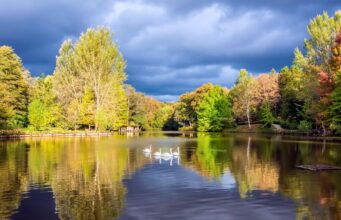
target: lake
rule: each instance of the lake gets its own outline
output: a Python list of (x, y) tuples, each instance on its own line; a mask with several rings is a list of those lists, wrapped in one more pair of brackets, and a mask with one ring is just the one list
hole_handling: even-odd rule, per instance
[[(0, 142), (0, 219), (125, 219), (272, 219), (341, 219), (341, 171), (315, 172), (296, 169), (295, 165), (306, 164), (327, 164), (341, 166), (341, 143), (315, 141), (305, 141), (294, 137), (240, 134), (178, 133), (159, 133), (145, 133), (139, 136), (114, 135), (107, 137), (83, 137), (33, 138)], [(180, 156), (172, 158), (156, 158), (151, 154), (145, 154), (142, 150), (151, 144), (153, 152), (158, 151), (167, 152), (172, 148), (174, 153), (179, 145)]]

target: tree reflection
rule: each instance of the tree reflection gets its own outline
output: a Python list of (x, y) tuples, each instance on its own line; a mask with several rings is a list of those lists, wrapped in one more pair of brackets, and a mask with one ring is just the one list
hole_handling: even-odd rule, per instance
[(249, 193), (255, 190), (267, 191), (275, 193), (279, 192), (297, 203), (297, 219), (313, 218), (341, 219), (341, 178), (338, 172), (328, 172), (314, 173), (295, 169), (296, 164), (322, 164), (341, 165), (341, 158), (340, 149), (335, 146), (329, 146), (325, 143), (301, 141), (283, 141), (278, 137), (264, 138), (245, 136), (236, 136), (233, 138), (217, 138), (208, 134), (198, 134), (197, 145), (195, 153), (185, 159), (187, 160), (185, 164), (195, 170), (203, 176), (215, 179), (219, 179), (224, 172), (231, 172), (235, 179), (241, 198), (247, 197)]
[[(281, 173), (280, 184), (280, 189), (282, 194), (294, 200), (297, 204), (296, 215), (298, 219), (341, 219), (341, 193), (340, 182), (341, 180), (339, 171), (327, 172), (318, 172), (318, 173), (307, 171), (294, 169), (289, 166), (286, 166)], [(325, 144), (327, 143), (298, 142), (296, 147), (290, 147), (290, 144), (285, 144), (280, 150), (281, 155), (285, 148), (287, 157), (286, 160), (291, 159), (293, 163), (300, 164), (308, 163), (315, 164), (323, 164), (340, 165), (341, 159), (340, 149), (336, 146)], [(281, 163), (283, 163), (284, 158), (281, 158)]]
[[(279, 178), (279, 167), (272, 159), (271, 155), (274, 150), (269, 146), (269, 141), (265, 141), (258, 143), (253, 143), (251, 137), (233, 138), (234, 139), (228, 138), (224, 139), (215, 137), (204, 133), (198, 135), (197, 149), (191, 158), (192, 163), (191, 167), (203, 176), (215, 179), (219, 179), (225, 172), (230, 172), (233, 174), (238, 186), (241, 198), (244, 198), (248, 192), (256, 189), (261, 190), (265, 190), (273, 192), (277, 192), (279, 186), (278, 182)], [(266, 148), (259, 151), (258, 148), (258, 144), (262, 148)]]
[(28, 190), (28, 181), (26, 165), (27, 164), (26, 153), (26, 145), (22, 142), (0, 142), (0, 219), (5, 219), (9, 218), (11, 214), (20, 204), (22, 194)]
[[(261, 144), (262, 148), (267, 148), (266, 142), (256, 143), (252, 143), (252, 138), (249, 136), (241, 142), (237, 140), (233, 149), (232, 156), (231, 171), (234, 175), (235, 178), (238, 185), (240, 195), (242, 198), (246, 197), (247, 193), (253, 190), (264, 190), (274, 192), (278, 192), (279, 167), (267, 156), (261, 154), (268, 153), (267, 151), (257, 151), (257, 144)], [(258, 155), (260, 154), (263, 156)]]
[[(125, 202), (126, 189), (122, 182), (125, 175), (130, 175), (150, 161), (141, 154), (141, 149), (136, 147), (126, 147), (124, 137), (115, 137), (115, 144), (110, 139), (98, 138), (56, 138), (34, 139), (23, 141), (0, 142), (0, 219), (6, 219), (18, 208), (23, 193), (29, 190), (29, 185), (49, 186), (53, 190), (57, 213), (61, 219), (115, 219), (120, 215)], [(255, 190), (277, 193), (297, 203), (296, 215), (298, 219), (341, 219), (341, 176), (339, 171), (315, 173), (296, 169), (294, 165), (303, 164), (320, 164), (341, 165), (341, 150), (338, 145), (334, 145), (327, 142), (318, 142), (296, 141), (274, 137), (268, 137), (241, 135), (223, 136), (201, 133), (197, 133), (197, 139), (181, 142), (181, 165), (189, 167), (206, 178), (219, 181), (222, 175), (229, 171), (233, 176), (241, 198), (245, 198)]]
[(118, 217), (124, 205), (124, 197), (126, 191), (121, 180), (126, 172), (129, 152), (129, 148), (117, 147), (106, 147), (100, 146), (96, 140), (90, 139), (85, 141), (82, 139), (69, 139), (64, 142), (55, 143), (54, 140), (45, 140), (32, 144), (29, 156), (30, 172), (36, 183), (40, 182), (50, 185), (54, 194), (56, 205), (60, 219), (110, 219)]
[(208, 178), (219, 179), (224, 172), (228, 172), (229, 168), (229, 162), (231, 161), (230, 156), (231, 145), (222, 140), (218, 138), (213, 138), (211, 135), (203, 133), (198, 133), (197, 143), (197, 147), (194, 154), (191, 155), (190, 159), (191, 163), (186, 163), (184, 164), (199, 172), (203, 176)]
[[(28, 178), (31, 184), (51, 187), (54, 195), (57, 213), (61, 219), (114, 219), (119, 216), (124, 205), (124, 201), (126, 190), (122, 182), (122, 180), (127, 173), (131, 174), (137, 169), (144, 165), (144, 161), (133, 151), (125, 147), (113, 146), (93, 138), (71, 139), (40, 139), (27, 141), (27, 148), (21, 144), (9, 144), (0, 147), (0, 220), (11, 214), (19, 206), (21, 198), (21, 194), (28, 189)], [(26, 148), (30, 150), (27, 153)], [(28, 173), (26, 168), (28, 164)]]

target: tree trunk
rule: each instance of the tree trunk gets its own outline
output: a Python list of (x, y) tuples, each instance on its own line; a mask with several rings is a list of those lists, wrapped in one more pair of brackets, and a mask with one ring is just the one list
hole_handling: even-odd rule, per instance
[(93, 87), (95, 96), (96, 107), (95, 118), (95, 130), (98, 131), (98, 123), (97, 119), (100, 107), (100, 98), (99, 89), (98, 82), (95, 80)]
[(323, 134), (323, 136), (326, 136), (326, 129), (324, 123), (322, 121)]
[(251, 129), (250, 118), (249, 104), (247, 104), (247, 109), (246, 109), (248, 124), (248, 128)]

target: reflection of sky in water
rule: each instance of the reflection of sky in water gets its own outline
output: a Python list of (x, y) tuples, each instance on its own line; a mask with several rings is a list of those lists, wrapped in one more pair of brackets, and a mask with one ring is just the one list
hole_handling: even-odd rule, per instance
[(228, 170), (218, 180), (210, 180), (189, 169), (176, 164), (170, 166), (168, 161), (162, 161), (161, 165), (156, 161), (152, 164), (147, 165), (132, 176), (124, 181), (127, 190), (125, 207), (122, 215), (119, 219), (221, 219), (294, 219), (295, 213), (295, 207), (293, 202), (286, 200), (278, 194), (263, 194), (262, 191), (254, 191), (245, 199), (241, 199), (234, 178)]
[[(307, 219), (315, 217), (319, 219), (333, 219), (339, 215), (340, 172), (323, 172), (318, 174), (294, 169), (296, 163), (327, 162), (340, 166), (341, 151), (338, 145), (323, 145), (319, 143), (295, 142), (282, 142), (276, 138), (250, 138), (246, 136), (212, 137), (205, 135), (197, 138), (169, 137), (162, 136), (132, 137), (127, 138), (122, 136), (79, 139), (43, 139), (38, 141), (12, 142), (0, 149), (0, 187), (0, 216), (12, 215), (13, 219), (39, 219), (37, 216), (45, 216), (41, 219), (50, 219), (62, 216), (65, 219), (115, 219), (118, 215), (120, 219), (273, 219)], [(171, 147), (175, 150), (180, 145), (181, 159), (158, 160), (152, 154), (144, 155), (142, 149), (153, 144), (153, 153), (161, 148), (163, 152), (168, 152)]]
[(231, 189), (235, 187), (236, 182), (234, 178), (230, 172), (226, 171), (221, 177), (219, 183), (220, 181), (221, 186), (225, 189)]

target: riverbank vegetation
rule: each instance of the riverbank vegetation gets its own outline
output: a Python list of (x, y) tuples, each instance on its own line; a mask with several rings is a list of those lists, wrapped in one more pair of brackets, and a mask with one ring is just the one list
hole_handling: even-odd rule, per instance
[(323, 135), (332, 134), (341, 134), (341, 12), (337, 12), (330, 18), (326, 12), (312, 19), (307, 29), (310, 38), (304, 40), (304, 51), (296, 48), (292, 65), (285, 67), (279, 72), (273, 70), (269, 73), (253, 75), (243, 68), (231, 89), (209, 83), (205, 84), (191, 92), (181, 95), (177, 103), (164, 103), (138, 92), (131, 86), (126, 84), (127, 76), (125, 72), (126, 63), (117, 44), (113, 42), (113, 34), (106, 28), (88, 29), (77, 41), (65, 40), (59, 50), (54, 73), (33, 78), (10, 46), (0, 46), (0, 129), (4, 130), (21, 129), (25, 131), (72, 130), (85, 130), (108, 131), (117, 130), (123, 126), (137, 126), (145, 130), (153, 129), (176, 130), (221, 131), (245, 123), (250, 130), (254, 122), (258, 123), (265, 127), (270, 127), (275, 124), (282, 128), (307, 132), (314, 131)]

